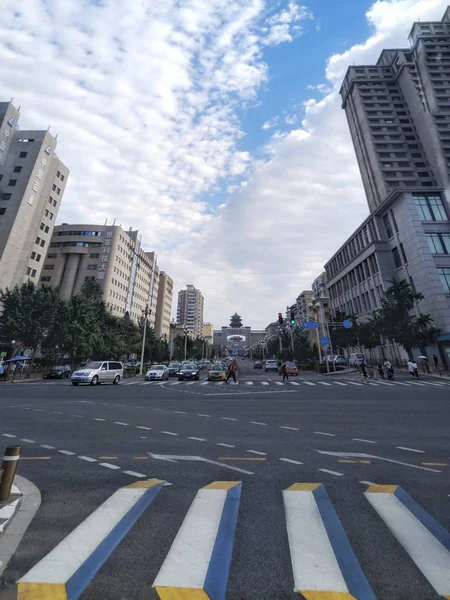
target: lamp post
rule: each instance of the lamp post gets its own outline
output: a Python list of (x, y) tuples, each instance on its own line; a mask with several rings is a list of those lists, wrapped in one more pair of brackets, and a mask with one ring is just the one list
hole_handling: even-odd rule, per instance
[[(316, 302), (315, 299), (311, 299), (313, 300), (308, 305), (308, 307), (313, 315), (315, 320), (317, 321), (317, 317), (319, 313), (320, 309), (320, 303)], [(317, 326), (316, 331), (316, 336), (318, 349), (319, 361), (319, 365), (322, 361), (322, 355), (319, 336), (319, 329)], [(329, 371), (329, 367), (328, 362), (327, 360), (327, 371)]]
[(187, 344), (188, 334), (189, 330), (186, 328), (184, 330), (185, 335), (184, 348), (184, 359), (186, 362), (187, 358)]
[(143, 372), (144, 359), (145, 345), (146, 337), (147, 323), (147, 319), (151, 312), (151, 310), (147, 304), (143, 312), (144, 320), (143, 338), (142, 343), (141, 357), (140, 366), (140, 373), (142, 376)]

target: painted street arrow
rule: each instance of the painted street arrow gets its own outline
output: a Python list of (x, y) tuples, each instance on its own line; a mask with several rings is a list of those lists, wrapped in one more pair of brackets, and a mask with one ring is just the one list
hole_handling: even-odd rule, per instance
[(387, 458), (369, 454), (363, 453), (341, 452), (331, 452), (327, 451), (315, 450), (317, 452), (321, 454), (340, 457), (355, 458), (368, 458), (377, 459), (381, 461), (397, 464), (417, 469), (438, 473), (442, 472), (442, 471), (421, 466), (403, 462)]
[(219, 462), (204, 458), (199, 456), (181, 455), (166, 455), (156, 454), (148, 452), (147, 454), (152, 458), (159, 460), (168, 461), (170, 462), (185, 461), (203, 462), (211, 464), (242, 473), (252, 475), (255, 473), (246, 470), (235, 467)]

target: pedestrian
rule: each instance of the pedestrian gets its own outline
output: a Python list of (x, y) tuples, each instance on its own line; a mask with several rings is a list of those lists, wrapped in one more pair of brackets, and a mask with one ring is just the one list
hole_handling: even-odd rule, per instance
[(438, 367), (439, 362), (438, 358), (434, 353), (433, 355), (433, 361), (435, 366), (435, 370), (437, 371), (439, 370)]
[(286, 363), (284, 361), (281, 366), (280, 371), (283, 376), (283, 383), (286, 379), (288, 382), (288, 376)]
[(17, 363), (12, 363), (10, 367), (10, 382), (13, 383), (15, 379), (17, 367)]
[(419, 375), (417, 363), (413, 362), (414, 373), (417, 379), (419, 379)]
[(5, 380), (6, 373), (4, 364), (2, 363), (4, 362), (0, 362), (0, 380)]
[(227, 385), (229, 380), (232, 376), (234, 383), (237, 383), (236, 378), (237, 365), (235, 360), (233, 359), (228, 368), (226, 377), (225, 382)]
[(411, 376), (411, 379), (415, 379), (416, 375), (418, 379), (417, 367), (416, 363), (415, 363), (411, 360), (409, 360), (407, 364), (408, 370)]
[(388, 371), (393, 368), (392, 367), (391, 362), (387, 359), (385, 359), (383, 364), (385, 369)]
[(364, 359), (363, 359), (360, 364), (360, 367), (362, 378), (363, 383), (368, 383), (367, 378), (368, 378), (368, 374), (366, 364)]
[(380, 376), (383, 380), (385, 379), (383, 366), (382, 366), (381, 362), (378, 362), (377, 365), (378, 372)]

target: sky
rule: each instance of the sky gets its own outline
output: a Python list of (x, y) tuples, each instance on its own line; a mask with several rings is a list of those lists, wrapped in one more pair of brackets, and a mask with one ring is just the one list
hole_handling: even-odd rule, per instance
[(146, 249), (157, 251), (159, 267), (173, 278), (176, 292), (188, 283), (200, 288), (205, 298), (205, 320), (220, 328), (236, 310), (246, 325), (261, 329), (274, 320), (323, 271), (323, 267), (369, 212), (338, 89), (350, 64), (373, 64), (384, 47), (408, 47), (407, 37), (414, 20), (440, 20), (449, 0), (239, 0), (20, 0), (3, 0), (0, 24), (0, 101), (11, 99), (21, 110), (21, 129), (48, 129), (58, 137), (57, 154), (71, 172), (57, 223), (116, 223), (127, 229), (139, 229)]

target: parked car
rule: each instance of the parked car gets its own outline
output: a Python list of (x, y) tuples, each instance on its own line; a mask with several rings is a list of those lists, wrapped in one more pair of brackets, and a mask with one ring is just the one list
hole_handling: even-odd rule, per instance
[(98, 385), (102, 383), (112, 383), (116, 385), (123, 379), (123, 366), (121, 362), (117, 361), (93, 361), (81, 370), (76, 370), (72, 375), (71, 379), (73, 385), (77, 385), (81, 383), (86, 383), (92, 385)]
[(263, 367), (262, 361), (257, 360), (255, 361), (254, 362), (254, 369), (262, 369)]
[(178, 362), (171, 362), (168, 367), (169, 371), (169, 376), (176, 376), (178, 373), (181, 367), (180, 363)]
[(164, 365), (152, 365), (145, 375), (145, 381), (158, 380), (169, 380), (170, 372), (168, 367)]
[(364, 354), (360, 353), (351, 353), (349, 359), (349, 365), (352, 367), (358, 367), (364, 360), (365, 362), (365, 358)]
[(43, 379), (58, 379), (69, 378), (71, 374), (71, 369), (67, 364), (62, 366), (56, 366), (51, 369), (45, 373), (44, 372)]
[(333, 362), (337, 365), (339, 365), (346, 366), (348, 363), (347, 359), (345, 356), (341, 355), (336, 355), (334, 358)]
[(178, 374), (178, 380), (181, 381), (189, 379), (194, 380), (200, 380), (200, 370), (194, 363), (190, 363), (183, 366), (180, 370)]
[(271, 371), (278, 372), (278, 361), (276, 360), (266, 360), (264, 368), (264, 371), (267, 372)]
[(221, 381), (225, 380), (226, 376), (226, 370), (223, 364), (221, 363), (215, 363), (210, 369), (208, 373), (208, 381), (217, 380)]

